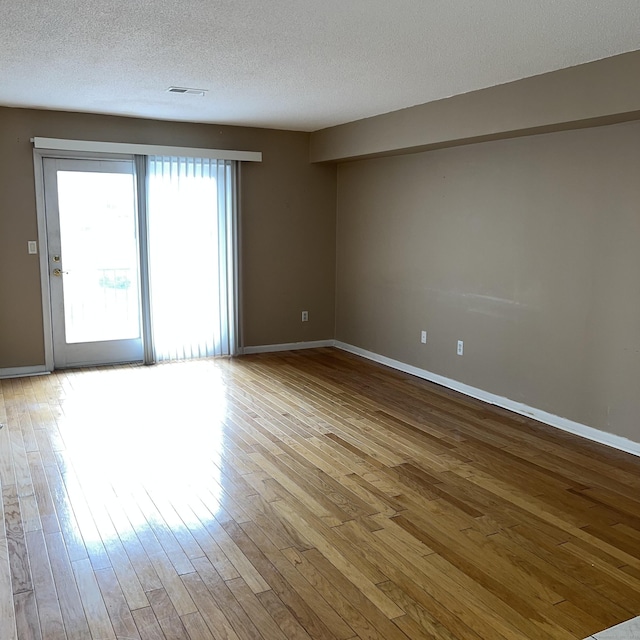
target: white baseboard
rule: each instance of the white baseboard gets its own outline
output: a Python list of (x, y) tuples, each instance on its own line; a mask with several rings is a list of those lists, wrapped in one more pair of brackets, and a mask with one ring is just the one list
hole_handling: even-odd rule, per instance
[(9, 368), (0, 368), (0, 379), (7, 378), (25, 377), (29, 376), (44, 375), (51, 373), (46, 369), (45, 365), (40, 365), (36, 366), (19, 367)]
[(340, 349), (415, 376), (441, 385), (469, 396), (531, 418), (562, 430), (640, 457), (640, 444), (626, 438), (590, 427), (509, 399), (431, 372), (336, 340), (334, 346)]
[(318, 348), (335, 346), (335, 340), (321, 340), (319, 341), (301, 342), (277, 344), (245, 347), (241, 349), (241, 354), (252, 354), (285, 351), (291, 351), (296, 350)]

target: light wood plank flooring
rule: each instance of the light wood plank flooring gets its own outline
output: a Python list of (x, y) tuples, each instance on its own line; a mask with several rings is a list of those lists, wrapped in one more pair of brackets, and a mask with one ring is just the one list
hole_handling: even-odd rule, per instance
[(0, 381), (0, 478), (3, 512), (0, 528), (0, 640), (91, 640), (320, 639), (579, 640), (640, 614), (640, 460), (572, 436), (333, 349), (139, 367), (103, 368)]

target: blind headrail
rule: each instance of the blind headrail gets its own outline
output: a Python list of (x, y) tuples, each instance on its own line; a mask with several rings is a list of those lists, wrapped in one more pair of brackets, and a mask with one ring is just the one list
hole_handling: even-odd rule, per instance
[(213, 149), (142, 144), (60, 139), (40, 137), (33, 137), (32, 141), (35, 149), (58, 151), (68, 151), (128, 154), (132, 155), (194, 157), (212, 159), (253, 162), (262, 162), (262, 152)]

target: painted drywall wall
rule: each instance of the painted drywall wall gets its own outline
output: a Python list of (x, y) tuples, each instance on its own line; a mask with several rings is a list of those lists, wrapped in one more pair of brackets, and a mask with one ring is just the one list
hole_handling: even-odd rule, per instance
[[(37, 238), (36, 209), (31, 136), (263, 151), (263, 163), (242, 165), (241, 172), (241, 250), (242, 332), (245, 345), (256, 345), (317, 340), (332, 338), (334, 330), (335, 200), (336, 167), (308, 164), (309, 134), (261, 129), (178, 123), (61, 112), (0, 108), (0, 369), (44, 364), (44, 351), (40, 281), (38, 257), (27, 254), (27, 241)], [(299, 312), (304, 309), (310, 312), (310, 322), (301, 323)]]
[(607, 124), (640, 118), (640, 85), (636, 80), (640, 72), (640, 50), (573, 67), (492, 87), (314, 132), (311, 137), (310, 157), (313, 162), (337, 161), (367, 156), (414, 152), (431, 148), (467, 144), (481, 140), (527, 135), (538, 132)]
[[(338, 168), (336, 339), (580, 423), (640, 442), (640, 250), (640, 122), (497, 141), (416, 154), (343, 163)], [(464, 356), (455, 355), (457, 340), (464, 340)], [(420, 330), (428, 330), (427, 345), (420, 344)]]

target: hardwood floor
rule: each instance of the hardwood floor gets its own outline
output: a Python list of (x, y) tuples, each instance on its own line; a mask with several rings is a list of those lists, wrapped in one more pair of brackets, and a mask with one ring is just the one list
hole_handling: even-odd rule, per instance
[(0, 479), (4, 517), (0, 529), (0, 640), (105, 640), (305, 639), (578, 640), (640, 614), (640, 460), (332, 349), (140, 367), (103, 368), (0, 381)]

